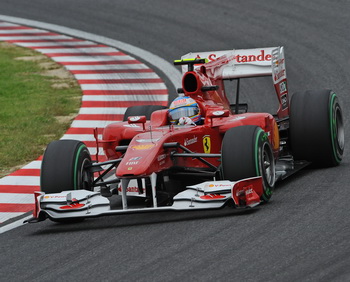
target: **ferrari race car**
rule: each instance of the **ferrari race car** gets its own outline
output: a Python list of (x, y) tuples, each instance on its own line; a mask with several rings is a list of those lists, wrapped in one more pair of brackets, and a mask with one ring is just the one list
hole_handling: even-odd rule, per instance
[[(178, 89), (180, 99), (192, 98), (199, 107), (200, 115), (197, 123), (179, 124), (179, 120), (172, 120), (169, 116), (170, 109), (157, 105), (134, 106), (127, 109), (123, 121), (110, 124), (103, 130), (102, 140), (98, 140), (97, 129), (95, 133), (97, 153), (102, 146), (108, 161), (93, 161), (85, 144), (75, 140), (58, 140), (49, 144), (43, 156), (41, 172), (41, 191), (35, 193), (35, 204), (34, 217), (28, 222), (36, 222), (48, 219), (62, 222), (112, 214), (180, 210), (216, 209), (228, 206), (238, 208), (251, 208), (270, 199), (276, 183), (310, 164), (320, 167), (336, 166), (341, 162), (344, 148), (344, 129), (341, 109), (336, 93), (331, 90), (314, 90), (296, 93), (289, 99), (283, 47), (190, 53), (175, 61), (174, 65), (180, 65), (183, 71), (182, 88)], [(240, 80), (245, 77), (271, 76), (279, 105), (276, 114), (248, 112), (248, 105), (240, 102)], [(225, 92), (225, 80), (236, 80), (235, 101), (231, 104)], [(118, 197), (117, 205), (111, 203), (113, 197)], [(137, 202), (131, 200), (134, 196), (143, 198)]]

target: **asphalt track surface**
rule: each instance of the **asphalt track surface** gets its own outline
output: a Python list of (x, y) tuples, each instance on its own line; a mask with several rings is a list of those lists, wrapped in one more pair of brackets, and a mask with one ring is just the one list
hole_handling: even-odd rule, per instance
[[(53, 281), (65, 279), (75, 280), (138, 281), (350, 281), (350, 246), (348, 240), (350, 233), (348, 195), (350, 179), (350, 164), (349, 151), (347, 147), (340, 167), (317, 170), (306, 170), (278, 185), (271, 202), (249, 213), (237, 213), (230, 210), (181, 213), (143, 214), (91, 219), (79, 224), (69, 225), (56, 224), (49, 221), (23, 226), (0, 235), (0, 281)], [(342, 104), (345, 120), (346, 142), (350, 131), (348, 112), (350, 100), (349, 14), (350, 8), (348, 1), (197, 1), (193, 3), (188, 1), (110, 1), (70, 0), (50, 1), (0, 0), (1, 14), (31, 19), (70, 27), (116, 39), (148, 50), (168, 61), (175, 59), (190, 51), (199, 51), (284, 45), (286, 49), (287, 72), (290, 92), (319, 88), (331, 88), (337, 92)], [(257, 92), (254, 100), (264, 106), (265, 100)], [(249, 87), (257, 86), (253, 81)]]

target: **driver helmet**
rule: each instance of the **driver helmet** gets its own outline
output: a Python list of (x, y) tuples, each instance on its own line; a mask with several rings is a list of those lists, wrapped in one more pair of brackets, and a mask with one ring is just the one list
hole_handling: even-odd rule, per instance
[[(193, 124), (199, 124), (201, 121), (201, 116), (200, 109), (196, 101), (193, 99), (189, 97), (185, 96), (179, 96), (172, 102), (169, 108), (169, 114), (170, 122), (173, 124), (180, 124), (179, 121), (182, 118), (189, 118), (192, 120)], [(184, 123), (187, 124), (189, 123)]]

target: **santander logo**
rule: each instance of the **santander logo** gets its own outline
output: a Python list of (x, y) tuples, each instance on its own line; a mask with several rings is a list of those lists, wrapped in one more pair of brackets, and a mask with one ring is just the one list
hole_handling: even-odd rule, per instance
[[(272, 57), (273, 56), (269, 53), (265, 53), (265, 50), (260, 50), (260, 53), (256, 54), (242, 55), (238, 54), (232, 59), (239, 63), (254, 62), (258, 62), (271, 61)], [(216, 54), (215, 53), (208, 55), (208, 60), (211, 61), (215, 61), (218, 59)], [(200, 56), (198, 54), (196, 58), (200, 58)]]

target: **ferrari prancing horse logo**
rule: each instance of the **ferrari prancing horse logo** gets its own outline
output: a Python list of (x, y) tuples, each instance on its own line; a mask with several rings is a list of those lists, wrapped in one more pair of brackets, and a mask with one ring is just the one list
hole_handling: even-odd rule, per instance
[(205, 135), (207, 136), (203, 136), (203, 145), (204, 153), (208, 153), (209, 154), (211, 150), (211, 140), (209, 135)]

